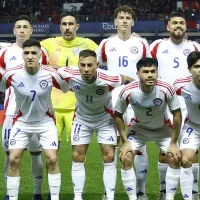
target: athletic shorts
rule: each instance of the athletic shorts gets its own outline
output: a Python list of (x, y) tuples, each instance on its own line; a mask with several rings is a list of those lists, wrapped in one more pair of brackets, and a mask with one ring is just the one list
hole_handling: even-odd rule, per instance
[[(9, 151), (9, 140), (11, 132), (13, 121), (13, 116), (9, 115), (6, 115), (3, 125), (2, 130), (2, 147), (4, 151)], [(35, 136), (37, 135), (33, 135), (30, 139), (30, 141), (28, 145), (27, 144), (26, 149), (32, 152), (35, 152), (42, 151), (38, 138), (38, 137)]]
[(184, 126), (182, 130), (182, 131), (180, 139), (180, 149), (186, 149), (184, 148), (194, 149), (192, 150), (197, 151), (200, 145), (200, 125), (191, 123), (190, 121), (187, 121)]
[(37, 150), (38, 148), (45, 149), (58, 149), (58, 142), (57, 129), (53, 120), (49, 118), (45, 119), (40, 122), (34, 123), (23, 123), (25, 122), (16, 121), (12, 129), (11, 130), (9, 142), (9, 150), (12, 149), (25, 149), (30, 142), (32, 137), (38, 139), (40, 144), (36, 144), (32, 145), (33, 150)]
[(116, 130), (113, 119), (108, 119), (104, 121), (99, 120), (98, 122), (87, 122), (80, 120), (77, 119), (73, 121), (71, 136), (71, 144), (74, 145), (89, 144), (92, 138), (93, 133), (96, 132), (98, 143), (103, 144), (107, 144), (116, 145), (117, 143), (117, 135)]
[(128, 129), (127, 134), (128, 141), (129, 141), (131, 145), (134, 150), (141, 151), (141, 148), (149, 141), (154, 141), (159, 148), (164, 152), (166, 152), (171, 140), (172, 130), (167, 124), (166, 125), (159, 129), (154, 130), (150, 130), (144, 129), (135, 125)]

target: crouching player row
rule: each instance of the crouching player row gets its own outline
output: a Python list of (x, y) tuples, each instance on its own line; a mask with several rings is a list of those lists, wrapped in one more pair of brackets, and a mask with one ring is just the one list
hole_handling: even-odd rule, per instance
[(12, 86), (16, 96), (16, 105), (18, 114), (15, 119), (13, 127), (11, 131), (9, 142), (9, 164), (7, 182), (7, 187), (9, 200), (17, 200), (20, 182), (20, 164), (23, 153), (33, 134), (36, 134), (44, 151), (47, 160), (48, 178), (51, 200), (58, 200), (59, 196), (61, 181), (61, 176), (57, 161), (57, 157), (58, 139), (50, 96), (52, 87), (61, 88), (63, 92), (67, 92), (69, 87), (74, 91), (77, 99), (77, 106), (73, 123), (72, 136), (73, 159), (72, 170), (72, 177), (74, 188), (75, 200), (81, 200), (85, 181), (85, 175), (84, 162), (86, 153), (94, 130), (96, 131), (104, 162), (104, 174), (103, 176), (108, 200), (113, 200), (116, 181), (116, 169), (114, 161), (114, 147), (116, 144), (116, 132), (113, 120), (113, 114), (111, 98), (111, 93), (112, 89), (127, 82), (131, 82), (133, 79), (121, 75), (117, 73), (113, 73), (98, 69), (98, 65), (95, 52), (88, 50), (82, 51), (79, 56), (79, 68), (72, 69), (67, 67), (62, 68), (57, 71), (40, 64), (41, 48), (39, 41), (34, 39), (30, 39), (23, 43), (23, 58), (25, 64), (6, 71), (1, 70), (0, 84), (1, 92)]

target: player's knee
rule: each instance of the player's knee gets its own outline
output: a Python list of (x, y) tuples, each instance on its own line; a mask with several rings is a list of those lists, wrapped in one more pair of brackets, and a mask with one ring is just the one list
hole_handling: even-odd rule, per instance
[(188, 168), (192, 166), (193, 160), (194, 159), (189, 158), (191, 157), (185, 156), (183, 155), (181, 159), (181, 166), (185, 168)]
[(21, 159), (19, 155), (15, 154), (13, 154), (13, 153), (9, 155), (9, 160), (10, 166), (11, 168), (15, 167), (16, 168), (20, 166), (20, 163)]
[(133, 154), (130, 152), (128, 152), (125, 156), (124, 161), (124, 165), (128, 167), (131, 166), (132, 166), (133, 162)]
[(55, 166), (57, 163), (57, 161), (58, 157), (56, 151), (54, 154), (50, 154), (47, 158), (46, 156), (47, 167)]
[(80, 152), (74, 151), (72, 155), (73, 157), (73, 161), (76, 162), (84, 162), (85, 160), (85, 154), (84, 154)]
[(103, 159), (105, 163), (115, 162), (114, 161), (114, 151), (110, 151), (105, 154), (103, 154)]

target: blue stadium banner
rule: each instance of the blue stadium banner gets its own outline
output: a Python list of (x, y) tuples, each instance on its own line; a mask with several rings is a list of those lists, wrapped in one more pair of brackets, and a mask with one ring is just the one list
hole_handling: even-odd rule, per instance
[[(116, 33), (116, 25), (112, 22), (91, 22), (89, 23), (80, 23), (80, 27), (78, 31), (78, 33), (96, 33), (100, 34), (107, 33)], [(136, 21), (134, 26), (131, 31), (138, 32), (159, 32), (166, 31), (166, 27), (164, 21)], [(33, 25), (34, 33), (37, 34), (49, 34), (60, 33), (60, 29), (58, 24), (46, 23), (34, 23)], [(13, 24), (0, 24), (0, 34), (9, 34), (13, 32)]]

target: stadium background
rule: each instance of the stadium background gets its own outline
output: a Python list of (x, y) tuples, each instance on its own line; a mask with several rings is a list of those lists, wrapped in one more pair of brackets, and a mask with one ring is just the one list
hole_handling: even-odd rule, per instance
[[(66, 1), (60, 0), (46, 0), (42, 1), (36, 0), (0, 0), (0, 42), (14, 42), (15, 38), (13, 34), (13, 21), (17, 15), (26, 14), (33, 20), (34, 34), (31, 36), (40, 40), (50, 37), (60, 36), (59, 23), (59, 14), (64, 10), (69, 10), (77, 13), (79, 17), (80, 27), (77, 33), (78, 36), (90, 38), (99, 44), (101, 40), (117, 32), (113, 20), (113, 11), (118, 5), (126, 4), (133, 7), (136, 13), (135, 20), (135, 24), (132, 31), (147, 39), (149, 43), (160, 38), (166, 38), (170, 35), (166, 31), (167, 18), (172, 11), (177, 11), (182, 12), (186, 15), (188, 30), (185, 38), (200, 42), (200, 6), (199, 1), (153, 0), (137, 0), (133, 1), (129, 0), (71, 0)], [(88, 152), (86, 164), (86, 173), (87, 177), (85, 187), (84, 200), (94, 200), (101, 199), (101, 195), (103, 191), (102, 176), (102, 164), (100, 152), (94, 136)], [(59, 154), (59, 158), (62, 175), (61, 200), (73, 199), (73, 192), (71, 182), (71, 148), (69, 143), (63, 142)], [(158, 148), (151, 141), (147, 146), (149, 158), (149, 173), (147, 185), (147, 194), (150, 200), (155, 200), (159, 191), (159, 184), (157, 168)], [(25, 151), (22, 164), (21, 173), (20, 200), (27, 200), (31, 199), (33, 190), (33, 185), (30, 166), (30, 155)], [(118, 177), (116, 191), (116, 200), (127, 199), (120, 177), (120, 165), (118, 162)], [(4, 154), (0, 150), (0, 199), (3, 199), (5, 192), (5, 184), (3, 176), (3, 168)], [(0, 93), (0, 124), (2, 123), (3, 103), (4, 94)], [(44, 175), (43, 194), (48, 193), (46, 173), (44, 168)], [(180, 192), (178, 190), (177, 200), (182, 199)]]

